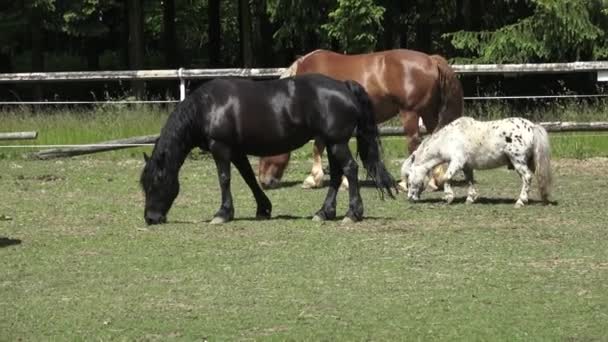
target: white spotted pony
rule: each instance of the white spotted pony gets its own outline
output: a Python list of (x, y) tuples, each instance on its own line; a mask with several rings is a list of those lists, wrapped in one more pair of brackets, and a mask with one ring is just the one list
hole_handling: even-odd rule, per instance
[(550, 160), (550, 148), (548, 134), (543, 127), (522, 118), (510, 118), (493, 121), (478, 121), (470, 117), (462, 117), (455, 120), (423, 141), (416, 151), (403, 163), (401, 171), (403, 177), (408, 178), (408, 198), (413, 201), (417, 201), (423, 189), (425, 177), (432, 168), (446, 161), (449, 165), (444, 176), (445, 200), (450, 204), (454, 198), (454, 193), (450, 185), (450, 179), (461, 169), (469, 186), (466, 202), (473, 203), (478, 196), (474, 187), (473, 169), (490, 169), (505, 165), (511, 165), (522, 178), (522, 188), (515, 207), (521, 207), (528, 203), (528, 197), (533, 174), (536, 174), (540, 196), (544, 203), (548, 202), (552, 178)]

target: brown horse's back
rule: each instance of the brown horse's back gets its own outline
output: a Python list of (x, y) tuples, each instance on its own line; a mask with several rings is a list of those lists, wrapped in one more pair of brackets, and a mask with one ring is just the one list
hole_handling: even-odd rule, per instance
[[(394, 116), (400, 111), (409, 111), (416, 112), (430, 129), (434, 129), (438, 120), (437, 115), (441, 108), (442, 97), (440, 80), (449, 79), (451, 75), (443, 76), (441, 74), (452, 70), (446, 62), (418, 51), (399, 49), (367, 54), (351, 55), (346, 55), (324, 50), (316, 50), (298, 59), (292, 69), (292, 74), (319, 73), (341, 80), (353, 80), (363, 85), (370, 96), (374, 104), (377, 122), (383, 122)], [(454, 118), (461, 115), (462, 110), (450, 112)]]

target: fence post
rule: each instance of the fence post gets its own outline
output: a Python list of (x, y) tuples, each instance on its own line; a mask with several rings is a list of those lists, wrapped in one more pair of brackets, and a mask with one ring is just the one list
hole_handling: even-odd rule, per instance
[(180, 84), (179, 85), (180, 98), (180, 102), (184, 100), (186, 95), (185, 79), (183, 77), (183, 67), (180, 67), (178, 70), (178, 76)]

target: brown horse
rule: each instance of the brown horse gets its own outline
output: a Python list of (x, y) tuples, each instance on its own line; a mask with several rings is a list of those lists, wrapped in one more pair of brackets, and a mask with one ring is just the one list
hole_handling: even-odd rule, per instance
[[(324, 50), (316, 50), (296, 60), (281, 77), (285, 77), (310, 73), (320, 73), (339, 80), (353, 80), (363, 85), (373, 102), (376, 122), (384, 122), (399, 113), (408, 141), (408, 148), (410, 153), (416, 149), (420, 143), (419, 118), (430, 133), (434, 132), (462, 115), (463, 107), (463, 92), (461, 84), (454, 72), (443, 57), (410, 50), (400, 49), (357, 55), (346, 55)], [(272, 187), (278, 184), (289, 161), (289, 153), (261, 159), (259, 165), (259, 181), (263, 187)], [(311, 173), (304, 182), (303, 187), (307, 188), (318, 187), (322, 185), (323, 171), (321, 158), (325, 145), (323, 141), (315, 140), (313, 151), (313, 165)]]

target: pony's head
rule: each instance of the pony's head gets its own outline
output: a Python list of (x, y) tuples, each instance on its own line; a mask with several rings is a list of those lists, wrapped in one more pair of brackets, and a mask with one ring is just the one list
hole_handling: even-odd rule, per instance
[(159, 153), (153, 153), (152, 158), (144, 154), (145, 166), (141, 174), (140, 183), (145, 195), (145, 207), (144, 216), (145, 220), (148, 225), (165, 223), (167, 214), (179, 192), (179, 186), (178, 173), (172, 169), (166, 167), (168, 166), (163, 152)]
[(416, 155), (412, 154), (411, 158), (412, 160), (410, 164), (409, 171), (407, 175), (408, 185), (408, 199), (411, 201), (417, 201), (420, 199), (420, 195), (425, 187), (425, 181), (427, 177), (427, 172), (420, 166), (415, 165), (415, 159)]

